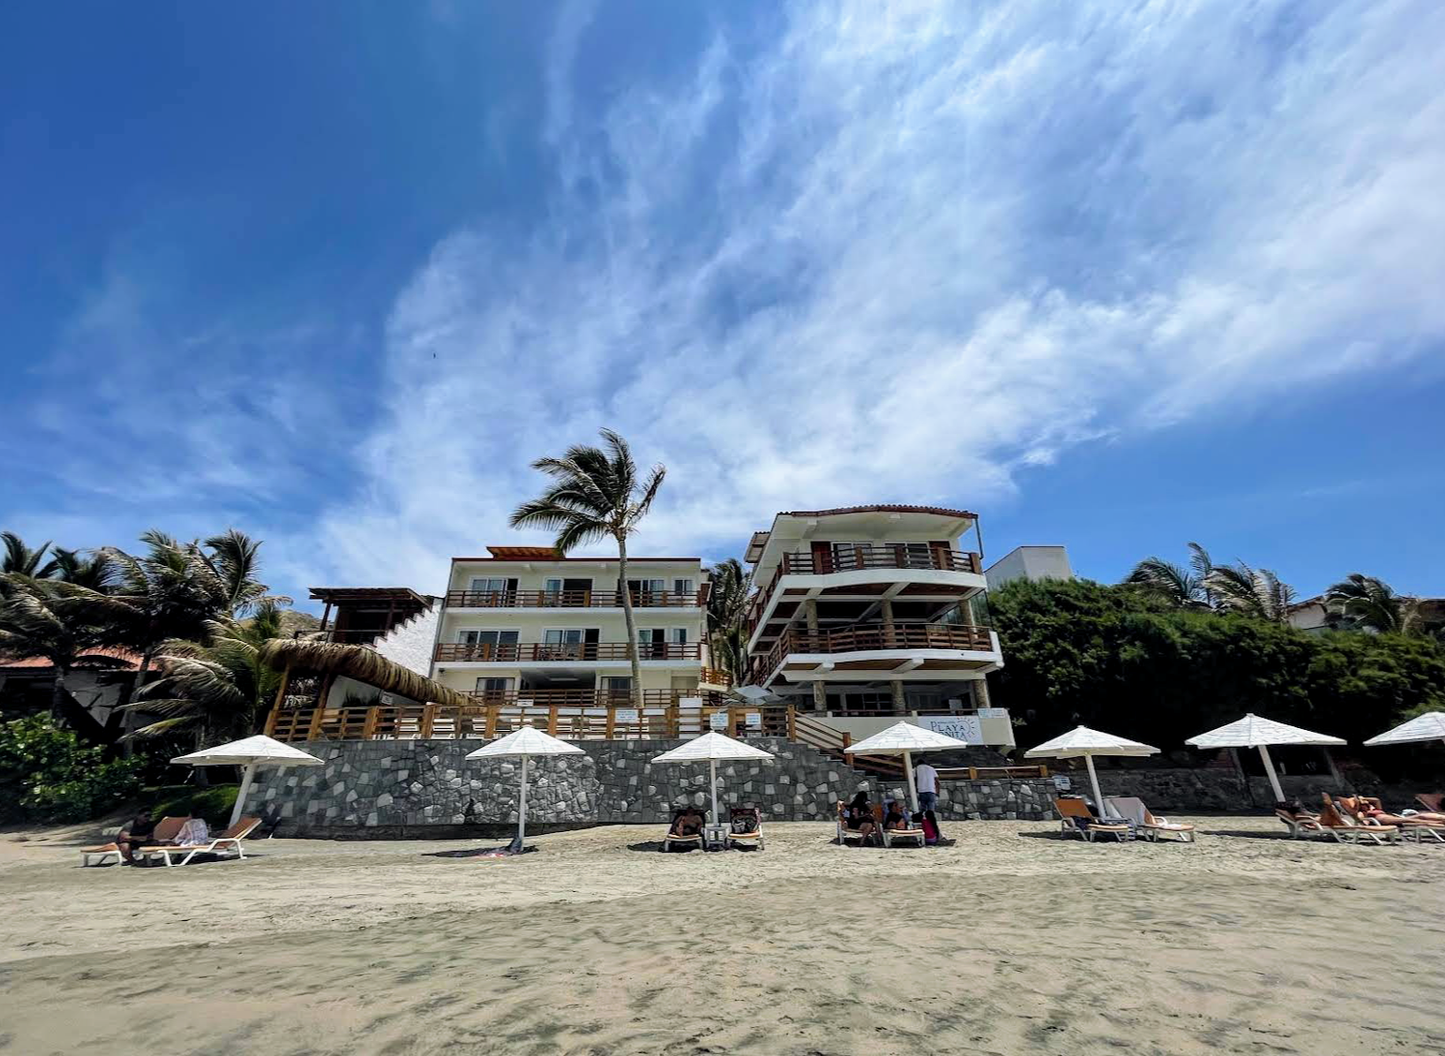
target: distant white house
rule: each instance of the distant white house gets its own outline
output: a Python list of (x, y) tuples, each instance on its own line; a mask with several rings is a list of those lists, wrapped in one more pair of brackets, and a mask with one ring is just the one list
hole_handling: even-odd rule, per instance
[(1048, 579), (1070, 580), (1074, 578), (1065, 547), (1052, 545), (1026, 545), (1017, 547), (988, 567), (985, 572), (988, 588), (994, 590), (1011, 581), (1019, 579), (1034, 581)]

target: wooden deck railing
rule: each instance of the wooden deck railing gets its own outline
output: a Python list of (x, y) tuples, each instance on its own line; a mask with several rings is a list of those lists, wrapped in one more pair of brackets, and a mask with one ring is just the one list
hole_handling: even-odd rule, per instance
[[(567, 662), (624, 661), (630, 659), (627, 642), (554, 644), (538, 643), (440, 643), (434, 649), (434, 659), (439, 662)], [(668, 660), (701, 660), (701, 646), (699, 642), (671, 643), (638, 644), (638, 659), (645, 661)]]
[(727, 687), (731, 687), (734, 683), (732, 675), (720, 669), (703, 667), (700, 674), (700, 682), (704, 684)]
[[(447, 592), (444, 603), (446, 607), (457, 608), (619, 608), (623, 605), (622, 592), (602, 590), (570, 590), (552, 591), (542, 590), (474, 591), (456, 590)], [(696, 607), (704, 603), (704, 592), (700, 590), (692, 592), (642, 591), (630, 592), (633, 607)]]
[(633, 706), (565, 704), (524, 704), (478, 703), (473, 705), (407, 704), (321, 708), (310, 706), (272, 711), (264, 732), (280, 741), (290, 743), (325, 740), (371, 739), (493, 739), (529, 725), (568, 740), (669, 739), (692, 737), (714, 728), (714, 715), (726, 715), (722, 730), (732, 735), (788, 736), (790, 709), (779, 707), (708, 705), (687, 708), (675, 703)]
[(762, 680), (775, 672), (789, 654), (831, 654), (847, 652), (933, 649), (990, 652), (993, 648), (990, 629), (984, 626), (956, 624), (929, 624), (896, 622), (890, 626), (879, 624), (855, 625), (837, 630), (823, 631), (813, 634), (797, 629), (786, 631), (751, 671), (755, 679)]

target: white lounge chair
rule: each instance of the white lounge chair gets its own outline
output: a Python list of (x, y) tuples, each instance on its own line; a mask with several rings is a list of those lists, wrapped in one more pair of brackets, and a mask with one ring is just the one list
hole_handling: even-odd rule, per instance
[(173, 866), (172, 856), (183, 856), (178, 864), (185, 865), (198, 855), (235, 856), (239, 861), (245, 858), (240, 842), (261, 824), (261, 819), (254, 817), (242, 817), (236, 823), (216, 837), (203, 844), (172, 846), (158, 846), (141, 848), (138, 853), (148, 858), (161, 857), (167, 867)]
[(1109, 797), (1106, 801), (1110, 808), (1116, 812), (1118, 816), (1133, 822), (1137, 830), (1152, 842), (1156, 842), (1161, 835), (1171, 835), (1176, 837), (1182, 842), (1193, 843), (1195, 838), (1195, 827), (1191, 824), (1170, 822), (1167, 818), (1154, 817), (1139, 797)]

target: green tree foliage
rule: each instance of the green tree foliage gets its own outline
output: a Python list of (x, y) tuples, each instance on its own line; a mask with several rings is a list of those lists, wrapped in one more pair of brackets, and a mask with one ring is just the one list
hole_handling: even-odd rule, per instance
[(11, 821), (56, 822), (82, 821), (101, 815), (137, 794), (146, 760), (139, 758), (104, 760), (104, 749), (83, 746), (72, 731), (57, 728), (44, 716), (34, 716), (0, 724), (0, 818)]
[(993, 621), (1004, 651), (1005, 667), (995, 677), (999, 702), (1028, 723), (1020, 742), (1041, 741), (1080, 723), (1151, 743), (1167, 751), (1181, 747), (1184, 739), (1250, 712), (1338, 735), (1357, 744), (1424, 706), (1445, 707), (1445, 651), (1430, 640), (1393, 635), (1310, 635), (1270, 620), (1229, 613), (1181, 610), (1136, 588), (1081, 581), (1014, 582), (990, 594)]
[(746, 615), (752, 588), (752, 573), (745, 570), (737, 558), (729, 558), (715, 565), (711, 570), (707, 612), (707, 625), (712, 662), (733, 676), (735, 684), (742, 684), (746, 670)]

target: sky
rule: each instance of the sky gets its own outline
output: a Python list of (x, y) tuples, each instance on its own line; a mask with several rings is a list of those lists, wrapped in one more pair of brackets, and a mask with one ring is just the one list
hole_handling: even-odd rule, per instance
[(491, 5), (439, 1), (420, 4), (7, 4), (0, 18), (0, 528), (73, 547), (130, 546), (147, 527), (200, 538), (233, 524), (263, 540), (267, 581), (302, 601), (311, 585), (403, 585), (441, 591), (450, 556), (547, 538), (507, 528), (509, 510), (542, 487), (530, 461), (617, 428), (668, 480), (631, 552), (733, 557), (776, 512), (888, 501), (977, 510), (989, 562), (1018, 544), (1065, 544), (1078, 574), (1113, 582), (1145, 555), (1185, 560), (1187, 541), (1277, 572), (1305, 598), (1355, 570), (1382, 576), (1403, 592), (1445, 595), (1445, 87), (1445, 6), (1434, 2), (987, 4), (556, 3)]

